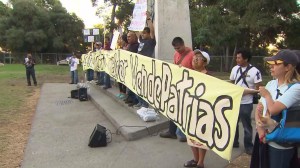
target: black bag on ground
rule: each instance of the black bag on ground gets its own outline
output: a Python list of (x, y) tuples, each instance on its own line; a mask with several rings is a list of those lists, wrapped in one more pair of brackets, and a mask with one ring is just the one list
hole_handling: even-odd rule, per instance
[(88, 100), (87, 89), (88, 88), (79, 88), (78, 93), (78, 97), (80, 101), (84, 101)]
[(74, 89), (76, 90), (71, 90), (71, 98), (78, 99), (78, 89)]
[(91, 147), (102, 147), (107, 146), (107, 145), (106, 128), (105, 127), (98, 124), (97, 124), (92, 133), (90, 136), (89, 142), (88, 146)]

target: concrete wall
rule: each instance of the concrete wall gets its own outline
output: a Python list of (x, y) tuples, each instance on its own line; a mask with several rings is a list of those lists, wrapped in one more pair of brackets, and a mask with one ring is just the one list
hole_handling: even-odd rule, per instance
[[(174, 49), (171, 43), (174, 37), (180, 36), (185, 42), (185, 46), (192, 47), (191, 29), (190, 22), (189, 5), (187, 0), (155, 0), (155, 20), (154, 18), (155, 33), (157, 44), (155, 50), (155, 58), (169, 62), (173, 62)], [(153, 0), (148, 0), (151, 1)]]

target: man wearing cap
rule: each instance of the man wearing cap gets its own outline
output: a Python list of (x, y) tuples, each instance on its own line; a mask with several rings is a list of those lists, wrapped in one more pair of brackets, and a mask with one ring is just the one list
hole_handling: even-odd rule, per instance
[[(174, 57), (174, 64), (178, 64), (180, 68), (182, 66), (191, 69), (193, 69), (192, 62), (194, 54), (193, 50), (190, 48), (185, 46), (184, 41), (181, 37), (175, 37), (172, 42), (172, 46), (173, 46), (175, 50)], [(176, 124), (175, 124), (171, 121), (169, 121), (169, 130), (166, 132), (164, 132), (160, 133), (160, 137), (165, 138), (177, 139), (176, 133), (177, 128)], [(180, 131), (178, 132), (177, 133), (178, 135), (182, 135), (179, 139), (180, 142), (186, 142), (186, 138)]]
[[(252, 58), (250, 51), (242, 49), (242, 50), (237, 51), (236, 59), (237, 65), (233, 68), (231, 72), (230, 77), (231, 82), (242, 87), (252, 89), (258, 90), (259, 86), (261, 85), (262, 79), (260, 71), (257, 68), (250, 64), (251, 56)], [(243, 125), (244, 129), (244, 142), (245, 152), (250, 155), (252, 154), (253, 146), (252, 137), (253, 137), (251, 121), (251, 113), (253, 109), (253, 94), (244, 94), (242, 97), (241, 101), (238, 121), (241, 121)], [(239, 127), (237, 122), (236, 132), (233, 147), (238, 149), (239, 145)]]

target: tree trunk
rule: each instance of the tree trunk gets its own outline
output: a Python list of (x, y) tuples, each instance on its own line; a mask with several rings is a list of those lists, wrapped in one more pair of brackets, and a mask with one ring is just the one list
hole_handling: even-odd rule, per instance
[(231, 64), (230, 68), (233, 68), (235, 61), (236, 56), (235, 58), (237, 47), (237, 43), (236, 41), (233, 53), (233, 58), (232, 56)]
[(225, 71), (228, 72), (229, 70), (229, 47), (227, 43), (225, 50)]
[(115, 21), (116, 9), (117, 3), (116, 2), (114, 3), (113, 4), (111, 17), (110, 28), (109, 35), (111, 40), (111, 37), (113, 34), (114, 29), (115, 25), (114, 27)]

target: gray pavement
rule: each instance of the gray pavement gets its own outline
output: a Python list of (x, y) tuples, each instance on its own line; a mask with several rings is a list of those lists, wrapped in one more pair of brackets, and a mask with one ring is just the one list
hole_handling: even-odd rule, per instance
[[(161, 138), (155, 133), (136, 140), (128, 141), (122, 135), (116, 134), (117, 129), (110, 121), (96, 106), (92, 101), (87, 101), (81, 102), (76, 99), (70, 99), (70, 90), (75, 89), (74, 85), (58, 83), (45, 83), (41, 89), (41, 94), (33, 120), (32, 127), (28, 143), (26, 149), (24, 159), (21, 165), (22, 168), (103, 168), (116, 168), (120, 167), (133, 168), (182, 168), (185, 161), (192, 159), (192, 154), (188, 145), (177, 140), (167, 139)], [(97, 123), (106, 127), (112, 132), (112, 142), (107, 145), (107, 147), (91, 148), (87, 145), (91, 133)], [(205, 168), (216, 168), (225, 167), (229, 162), (216, 155), (213, 151), (208, 151), (205, 160)], [(242, 140), (243, 136), (242, 126), (240, 128), (240, 143), (241, 147), (237, 149), (233, 149), (232, 160), (236, 158), (244, 152)]]

